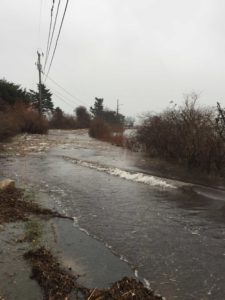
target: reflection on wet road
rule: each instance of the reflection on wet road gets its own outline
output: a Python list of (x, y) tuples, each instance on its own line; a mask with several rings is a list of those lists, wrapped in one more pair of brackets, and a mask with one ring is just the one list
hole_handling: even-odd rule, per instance
[(76, 223), (87, 232), (101, 241), (122, 259), (127, 261), (138, 270), (139, 276), (149, 281), (152, 288), (156, 289), (168, 299), (224, 299), (225, 291), (225, 196), (224, 192), (203, 187), (187, 185), (174, 181), (148, 175), (134, 165), (138, 155), (113, 146), (90, 139), (86, 134), (78, 135), (68, 134), (68, 138), (75, 141), (59, 147), (46, 154), (31, 155), (27, 157), (16, 157), (4, 162), (4, 174), (14, 174), (18, 181), (31, 185), (36, 189), (49, 193), (52, 201), (48, 204), (74, 217)]

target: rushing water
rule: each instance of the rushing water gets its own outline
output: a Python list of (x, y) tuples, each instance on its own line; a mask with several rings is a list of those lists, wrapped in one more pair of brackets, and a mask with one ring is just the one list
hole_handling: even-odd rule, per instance
[(152, 288), (156, 289), (168, 299), (225, 299), (225, 277), (224, 273), (225, 263), (225, 195), (223, 191), (215, 190), (204, 187), (187, 185), (181, 182), (169, 180), (149, 175), (135, 165), (135, 161), (140, 158), (138, 154), (134, 154), (117, 147), (90, 139), (87, 134), (73, 135), (68, 133), (67, 138), (70, 142), (46, 154), (31, 155), (27, 157), (16, 157), (4, 162), (4, 169), (3, 174), (13, 174), (16, 179), (22, 183), (31, 185), (38, 190), (48, 193), (51, 200), (50, 205), (73, 217), (75, 224), (88, 234), (101, 241), (114, 253), (134, 267), (135, 273), (143, 278)]

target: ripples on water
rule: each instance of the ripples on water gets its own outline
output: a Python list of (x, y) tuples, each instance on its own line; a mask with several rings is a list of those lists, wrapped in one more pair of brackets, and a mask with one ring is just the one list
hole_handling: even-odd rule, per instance
[[(224, 248), (225, 232), (224, 227), (225, 213), (223, 194), (215, 197), (216, 193), (211, 191), (214, 197), (209, 196), (209, 191), (196, 188), (196, 192), (182, 191), (176, 182), (153, 176), (132, 169), (127, 170), (127, 163), (121, 161), (121, 165), (126, 167), (121, 169), (119, 160), (124, 158), (121, 153), (121, 149), (90, 140), (86, 137), (83, 142), (79, 140), (79, 149), (69, 149), (73, 155), (68, 155), (68, 149), (61, 149), (48, 155), (36, 156), (28, 158), (17, 158), (8, 168), (8, 172), (16, 171), (19, 178), (50, 194), (52, 206), (74, 217), (74, 224), (90, 235), (102, 241), (110, 250), (129, 262), (133, 266), (136, 276), (146, 277), (146, 283), (157, 289), (169, 299), (209, 299), (218, 300), (224, 298), (225, 290), (225, 280), (223, 272), (225, 265), (225, 253)], [(106, 165), (108, 160), (111, 165)]]

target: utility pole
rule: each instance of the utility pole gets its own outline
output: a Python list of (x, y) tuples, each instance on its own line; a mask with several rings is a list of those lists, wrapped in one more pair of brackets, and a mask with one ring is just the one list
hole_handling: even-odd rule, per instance
[(42, 86), (41, 75), (42, 71), (41, 58), (41, 53), (40, 55), (39, 51), (37, 51), (38, 59), (37, 63), (37, 67), (39, 74), (39, 86), (38, 84), (39, 90), (39, 114), (42, 115)]
[(116, 112), (118, 117), (119, 111), (119, 100), (117, 98), (117, 107)]

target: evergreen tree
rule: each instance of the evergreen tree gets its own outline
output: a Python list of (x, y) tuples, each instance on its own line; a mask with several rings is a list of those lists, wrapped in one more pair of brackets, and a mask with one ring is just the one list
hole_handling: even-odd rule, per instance
[[(45, 114), (52, 113), (54, 109), (54, 105), (52, 101), (52, 94), (49, 89), (48, 90), (44, 84), (41, 84), (42, 103), (42, 113)], [(38, 92), (36, 92), (32, 90), (30, 90), (30, 95), (31, 103), (34, 108), (38, 110), (39, 108), (39, 83), (38, 86)]]
[(125, 118), (124, 115), (121, 114), (116, 112), (117, 111), (106, 109), (104, 109), (103, 103), (104, 99), (95, 97), (95, 101), (94, 106), (89, 108), (92, 114), (93, 118), (94, 119), (99, 118), (111, 125), (122, 126), (124, 125)]
[(90, 107), (90, 110), (94, 118), (99, 117), (101, 117), (103, 112), (103, 100), (105, 99), (101, 98), (97, 98), (96, 96), (95, 100), (94, 107)]
[(118, 113), (117, 115), (117, 112), (112, 110), (104, 110), (102, 114), (102, 119), (108, 123), (109, 124), (114, 125), (118, 125), (122, 126), (124, 124), (124, 120), (125, 118), (122, 114)]
[(221, 107), (221, 106), (219, 102), (217, 102), (217, 110), (216, 125), (216, 129), (222, 139), (225, 141), (225, 109)]
[(0, 99), (1, 107), (3, 108), (6, 106), (12, 106), (16, 103), (21, 102), (27, 104), (31, 101), (30, 100), (29, 94), (26, 90), (26, 89), (21, 88), (21, 86), (8, 81), (4, 79), (1, 79), (0, 82)]

